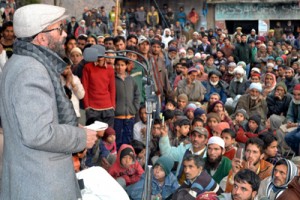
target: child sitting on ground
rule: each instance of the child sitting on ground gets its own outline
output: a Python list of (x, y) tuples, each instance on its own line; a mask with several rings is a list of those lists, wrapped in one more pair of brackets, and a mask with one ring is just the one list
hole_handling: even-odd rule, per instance
[(136, 154), (136, 159), (140, 164), (142, 168), (144, 168), (145, 162), (146, 151), (146, 147), (145, 147), (144, 143), (141, 142), (137, 140), (133, 140), (131, 143), (132, 147), (133, 147)]
[(242, 109), (240, 109), (236, 111), (233, 122), (235, 131), (239, 131), (237, 130), (241, 127), (239, 126), (244, 126), (249, 122), (247, 121), (249, 117), (248, 116), (246, 112), (246, 110)]
[(140, 164), (136, 160), (136, 156), (134, 150), (132, 146), (127, 144), (122, 144), (118, 152), (116, 161), (115, 162), (109, 170), (109, 174), (114, 178), (115, 178), (120, 185), (124, 188), (130, 185), (135, 183), (140, 180), (141, 176), (144, 172), (144, 171)]
[(109, 127), (105, 130), (104, 135), (102, 139), (105, 147), (109, 152), (110, 152), (107, 160), (111, 165), (115, 162), (117, 154), (116, 139), (116, 134), (114, 129), (110, 127)]
[(221, 136), (225, 143), (225, 151), (224, 156), (225, 156), (231, 160), (234, 158), (235, 154), (237, 149), (235, 145), (236, 141), (235, 143), (236, 134), (234, 130), (230, 129), (224, 129), (221, 134)]
[(207, 126), (205, 128), (207, 129), (208, 133), (208, 140), (211, 136), (212, 138), (212, 132), (213, 128), (217, 126), (220, 122), (221, 121), (219, 115), (216, 113), (212, 112), (208, 114), (207, 117)]
[[(171, 170), (174, 164), (173, 160), (166, 156), (163, 156), (158, 159), (153, 167), (153, 170), (151, 174), (152, 176), (152, 182), (151, 199), (165, 199), (172, 195), (179, 186), (179, 185), (175, 176), (171, 172)], [(143, 174), (140, 180), (140, 181), (133, 185), (128, 187), (127, 190), (128, 195), (134, 200), (138, 200), (142, 199), (142, 196), (144, 187), (145, 178), (145, 174)]]

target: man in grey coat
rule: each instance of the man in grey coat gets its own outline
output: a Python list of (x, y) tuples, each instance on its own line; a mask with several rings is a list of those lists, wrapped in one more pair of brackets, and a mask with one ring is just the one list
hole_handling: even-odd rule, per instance
[(97, 139), (96, 132), (78, 127), (77, 119), (73, 107), (63, 91), (59, 77), (66, 65), (59, 55), (64, 52), (63, 45), (67, 35), (63, 30), (62, 20), (67, 17), (64, 8), (41, 4), (34, 4), (18, 8), (14, 15), (14, 29), (17, 39), (14, 48), (16, 52), (6, 64), (0, 77), (0, 110), (4, 135), (4, 146), (2, 188), (0, 199), (23, 200), (41, 199), (48, 200), (72, 200), (80, 198), (80, 192), (74, 171), (72, 159), (72, 153), (81, 151), (85, 148), (91, 148)]

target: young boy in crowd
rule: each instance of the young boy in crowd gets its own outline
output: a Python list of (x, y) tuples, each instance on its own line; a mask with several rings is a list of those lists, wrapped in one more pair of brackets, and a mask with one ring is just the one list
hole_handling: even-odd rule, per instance
[(191, 103), (186, 107), (185, 112), (185, 114), (190, 121), (191, 121), (191, 123), (194, 118), (194, 112), (196, 109), (197, 108), (195, 104)]
[(243, 143), (245, 144), (249, 138), (256, 137), (261, 133), (263, 132), (263, 129), (261, 125), (261, 118), (260, 116), (255, 114), (256, 115), (251, 116), (249, 119), (248, 123), (244, 126), (240, 126), (239, 130), (237, 132), (237, 136), (236, 138), (237, 142)]
[(244, 109), (241, 109), (237, 110), (234, 117), (235, 117), (233, 121), (234, 127), (236, 132), (237, 130), (238, 132), (238, 128), (239, 130), (240, 126), (244, 126), (248, 123), (247, 119), (248, 121), (248, 115)]
[(141, 176), (144, 172), (144, 171), (140, 164), (136, 161), (136, 157), (135, 152), (132, 146), (131, 145), (123, 144), (120, 148), (118, 152), (116, 161), (109, 170), (109, 174), (114, 178), (115, 178), (120, 185), (125, 188), (125, 187), (133, 184), (140, 180)]
[(136, 122), (133, 127), (133, 139), (144, 143), (145, 145), (146, 141), (146, 136), (147, 118), (146, 107), (143, 105), (142, 105), (139, 110), (139, 115), (140, 121)]
[(175, 137), (170, 139), (171, 145), (174, 146), (180, 146), (178, 145), (182, 142), (189, 143), (189, 139), (188, 136), (190, 129), (190, 123), (189, 119), (184, 116), (182, 116), (174, 123), (175, 129), (175, 134), (174, 132)]
[(198, 118), (202, 119), (202, 120), (204, 124), (204, 126), (207, 122), (207, 118), (205, 110), (201, 108), (196, 108), (196, 110), (194, 112), (194, 118)]
[(126, 71), (127, 69), (128, 61), (123, 59), (115, 59), (115, 69), (116, 99), (116, 103), (114, 125), (114, 129), (117, 133), (116, 137), (117, 149), (123, 144), (129, 144), (133, 139), (133, 129), (135, 121), (135, 116), (139, 109), (140, 105), (140, 96), (138, 87), (136, 83), (132, 77), (128, 75)]
[(237, 149), (235, 145), (236, 141), (235, 142), (236, 135), (235, 131), (231, 129), (224, 129), (221, 134), (221, 136), (225, 143), (225, 151), (224, 156), (225, 156), (231, 160), (234, 158), (235, 154)]
[(116, 134), (114, 129), (110, 127), (108, 127), (105, 131), (102, 140), (106, 149), (110, 152), (108, 158), (108, 162), (111, 164), (113, 164), (115, 161), (117, 154), (116, 139)]
[(177, 103), (172, 99), (168, 99), (166, 102), (165, 106), (165, 110), (175, 110), (177, 106)]
[(159, 140), (161, 136), (162, 123), (160, 119), (154, 119), (153, 126), (152, 124), (151, 137), (150, 144), (149, 149), (150, 147), (149, 163), (150, 163), (154, 164), (157, 159), (159, 158), (160, 154), (159, 144)]
[(211, 114), (210, 112), (207, 116), (207, 123), (206, 130), (207, 128), (209, 134), (208, 136), (208, 140), (211, 136), (212, 138), (212, 132), (213, 128), (217, 126), (220, 122), (220, 118), (218, 114), (216, 113), (211, 112)]
[[(155, 163), (153, 167), (153, 170), (151, 174), (152, 176), (152, 182), (151, 199), (166, 199), (174, 193), (179, 186), (179, 185), (176, 178), (172, 172), (171, 174), (171, 170), (174, 164), (174, 161), (170, 158), (166, 156), (161, 156)], [(145, 174), (143, 174), (139, 182), (127, 188), (127, 192), (131, 199), (135, 200), (139, 200), (142, 199), (142, 195), (144, 190)]]
[(221, 134), (224, 129), (229, 129), (230, 127), (230, 125), (226, 122), (220, 122), (217, 126), (213, 127), (212, 132), (213, 136), (216, 136), (221, 137)]
[(202, 119), (200, 118), (194, 118), (191, 125), (191, 130), (193, 130), (195, 128), (199, 128), (204, 127), (204, 123)]
[(168, 109), (164, 111), (163, 114), (165, 126), (167, 126), (168, 130), (168, 134), (169, 138), (173, 138), (174, 136), (174, 134), (172, 134), (176, 131), (173, 129), (175, 129), (174, 125), (175, 117), (175, 112), (174, 110), (170, 110)]
[(132, 148), (133, 147), (136, 154), (136, 159), (140, 164), (142, 167), (143, 168), (144, 168), (146, 155), (146, 146), (141, 142), (137, 140), (133, 140), (131, 143)]

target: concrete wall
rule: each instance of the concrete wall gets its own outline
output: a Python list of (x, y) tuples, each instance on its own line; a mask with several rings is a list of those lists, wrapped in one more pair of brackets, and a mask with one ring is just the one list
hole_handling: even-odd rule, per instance
[[(83, 9), (86, 5), (89, 8), (97, 8), (103, 6), (105, 6), (107, 13), (109, 12), (111, 8), (115, 3), (113, 0), (100, 0), (102, 1), (96, 0), (57, 0), (57, 5), (64, 7), (67, 9), (71, 17), (72, 16), (76, 16), (79, 20), (82, 16)], [(51, 4), (52, 4), (53, 6), (54, 0), (41, 0), (42, 3)]]

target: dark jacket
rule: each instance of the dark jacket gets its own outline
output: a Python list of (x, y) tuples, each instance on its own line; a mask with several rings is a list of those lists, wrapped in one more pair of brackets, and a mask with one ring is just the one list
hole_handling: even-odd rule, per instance
[(268, 111), (267, 117), (271, 116), (272, 114), (281, 115), (282, 112), (284, 117), (285, 115), (286, 117), (289, 106), (289, 105), (292, 99), (292, 96), (290, 94), (286, 94), (281, 100), (275, 98), (274, 95), (275, 94), (272, 94), (268, 96), (266, 100), (267, 101)]
[(242, 82), (238, 81), (235, 81), (235, 79), (232, 79), (229, 86), (229, 93), (230, 97), (234, 98), (233, 99), (238, 95), (243, 95), (245, 92), (247, 88), (246, 85), (246, 80), (243, 78)]
[(208, 102), (211, 94), (214, 93), (218, 93), (220, 95), (221, 99), (221, 100), (225, 105), (225, 103), (227, 99), (227, 97), (225, 87), (223, 84), (224, 83), (225, 85), (225, 82), (219, 81), (219, 83), (215, 86), (214, 86), (208, 81), (204, 82), (203, 81), (203, 85), (206, 89), (206, 93), (204, 97), (204, 102)]
[(251, 49), (249, 45), (245, 43), (241, 43), (237, 45), (234, 52), (234, 57), (236, 62), (243, 61), (247, 64), (251, 63), (252, 53)]
[(115, 116), (134, 115), (136, 114), (139, 108), (140, 103), (139, 96), (139, 92), (138, 87), (136, 83), (131, 76), (127, 76), (123, 81), (117, 74), (115, 78), (116, 84), (116, 103)]
[(278, 200), (299, 200), (300, 198), (300, 177), (298, 176), (296, 176), (288, 186), (288, 190), (287, 188), (277, 199)]
[(205, 50), (204, 49), (203, 44), (200, 44), (198, 48), (197, 52), (208, 54), (212, 55), (212, 50), (211, 45), (207, 44), (207, 46)]
[(235, 111), (239, 110), (240, 109), (245, 109), (248, 115), (251, 116), (255, 114), (259, 114), (262, 120), (263, 123), (264, 121), (265, 123), (268, 110), (267, 103), (265, 99), (261, 96), (260, 96), (258, 101), (254, 104), (256, 105), (251, 106), (251, 98), (250, 94), (244, 94), (239, 98)]
[(75, 36), (75, 32), (78, 27), (79, 26), (77, 22), (75, 22), (75, 25), (74, 25), (72, 30), (71, 21), (69, 24), (68, 22), (67, 29), (67, 35), (71, 35)]

